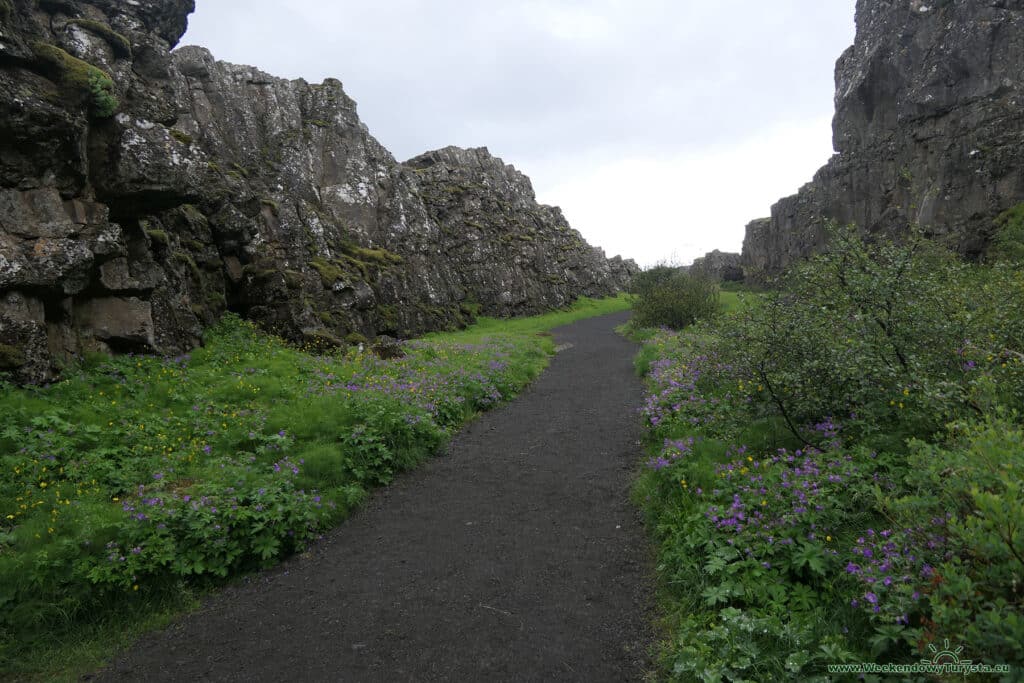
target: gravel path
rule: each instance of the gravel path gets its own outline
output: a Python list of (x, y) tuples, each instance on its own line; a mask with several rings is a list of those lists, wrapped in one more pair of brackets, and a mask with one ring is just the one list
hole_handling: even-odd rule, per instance
[(452, 440), (446, 455), (430, 461), (374, 494), (371, 501), (309, 552), (250, 580), (234, 585), (164, 631), (148, 635), (98, 676), (102, 680), (334, 681), (636, 681), (642, 678), (651, 637), (651, 555), (637, 513), (627, 500), (631, 473), (639, 455), (641, 385), (631, 369), (635, 346), (612, 331), (627, 315), (617, 314), (578, 322), (554, 331), (558, 344), (572, 346), (559, 353), (539, 379), (513, 402), (480, 417)]

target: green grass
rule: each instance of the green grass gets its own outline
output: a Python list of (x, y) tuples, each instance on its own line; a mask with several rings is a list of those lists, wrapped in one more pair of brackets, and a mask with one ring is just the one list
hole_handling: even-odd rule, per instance
[(202, 595), (210, 591), (184, 590), (177, 593), (167, 593), (155, 598), (149, 598), (137, 609), (104, 613), (82, 624), (74, 631), (60, 634), (59, 639), (53, 646), (36, 650), (31, 654), (32, 658), (0, 669), (0, 680), (39, 683), (72, 683), (80, 680), (83, 675), (96, 671), (108, 663), (113, 653), (126, 649), (145, 633), (167, 627), (175, 618), (200, 608)]
[(719, 295), (720, 306), (723, 313), (730, 313), (738, 311), (745, 305), (747, 298), (752, 295), (743, 292), (722, 290)]
[(428, 334), (423, 339), (464, 343), (474, 343), (497, 335), (506, 336), (527, 336), (541, 334), (559, 326), (565, 325), (581, 319), (604, 315), (629, 309), (631, 305), (630, 297), (624, 293), (617, 296), (602, 299), (580, 298), (568, 308), (534, 316), (510, 319), (483, 317), (477, 319), (476, 323), (463, 330)]
[(203, 347), (182, 358), (93, 356), (54, 386), (24, 389), (0, 384), (0, 613), (0, 675), (42, 680), (71, 679), (94, 668), (134, 638), (195, 604), (194, 597), (303, 549), (324, 530), (344, 519), (373, 489), (434, 454), (468, 419), (513, 397), (544, 369), (554, 348), (547, 330), (574, 320), (626, 309), (627, 298), (580, 301), (567, 310), (524, 319), (484, 320), (462, 332), (439, 334), (405, 344), (406, 357), (387, 361), (354, 349), (325, 353), (295, 349), (231, 315), (207, 332)]

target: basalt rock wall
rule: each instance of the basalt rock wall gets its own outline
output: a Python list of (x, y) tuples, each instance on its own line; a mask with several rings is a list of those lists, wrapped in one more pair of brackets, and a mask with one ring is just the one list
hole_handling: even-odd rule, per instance
[(442, 249), (451, 261), (458, 264), (458, 285), (489, 315), (520, 315), (565, 305), (578, 296), (603, 296), (615, 289), (624, 289), (638, 269), (633, 263), (617, 257), (607, 258), (601, 249), (588, 245), (579, 233), (570, 227), (559, 208), (537, 204), (530, 179), (483, 148), (464, 150), (450, 146), (404, 162), (416, 180), (417, 191), (424, 200), (431, 223), (440, 228)]
[(185, 31), (194, 0), (0, 0), (0, 370), (20, 381), (50, 380), (65, 359), (93, 350), (181, 353), (198, 344), (204, 328), (231, 309), (290, 339), (336, 344), (381, 334), (404, 336), (466, 323), (476, 311), (504, 315), (535, 312), (586, 295), (610, 294), (621, 288), (637, 267), (586, 245), (555, 208), (537, 205), (528, 179), (483, 150), (444, 149), (401, 164), (370, 135), (338, 80), (318, 84), (275, 78), (254, 68), (218, 62), (203, 48), (172, 49)]
[(825, 222), (853, 223), (867, 235), (899, 237), (915, 226), (970, 258), (982, 254), (991, 236), (993, 218), (1024, 199), (1024, 0), (858, 0), (856, 8), (856, 40), (837, 61), (833, 141), (836, 154), (798, 193), (773, 205), (770, 218), (749, 224), (743, 248), (743, 267), (748, 278), (758, 280), (778, 273), (795, 260), (815, 252), (826, 243)]

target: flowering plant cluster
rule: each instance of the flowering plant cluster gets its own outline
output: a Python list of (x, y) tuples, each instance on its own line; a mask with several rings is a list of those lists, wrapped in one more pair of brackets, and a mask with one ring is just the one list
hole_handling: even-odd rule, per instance
[[(665, 670), (677, 680), (827, 680), (826, 664), (848, 661), (918, 661), (932, 643), (956, 639), (976, 661), (1024, 664), (1024, 607), (1019, 578), (1024, 570), (1024, 441), (1019, 416), (1024, 410), (1024, 280), (1018, 267), (965, 265), (916, 243), (870, 247), (848, 233), (838, 235), (831, 253), (794, 271), (782, 292), (751, 296), (741, 311), (684, 330), (648, 333), (637, 366), (645, 372), (648, 391), (641, 412), (648, 429), (648, 451), (634, 492), (660, 544), (658, 569), (676, 636), (662, 651)], [(994, 306), (991, 291), (1017, 292)]]

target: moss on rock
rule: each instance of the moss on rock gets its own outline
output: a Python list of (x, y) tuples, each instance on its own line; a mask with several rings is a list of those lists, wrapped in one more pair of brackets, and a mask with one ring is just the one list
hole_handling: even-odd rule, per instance
[(127, 37), (115, 31), (108, 25), (101, 22), (88, 19), (73, 19), (68, 22), (68, 25), (78, 26), (104, 39), (118, 55), (131, 58), (132, 54), (131, 43)]
[(192, 144), (194, 140), (192, 136), (176, 128), (170, 128), (169, 131), (170, 136), (179, 142), (187, 146)]
[(361, 247), (354, 244), (343, 244), (342, 251), (347, 255), (354, 259), (367, 263), (378, 265), (384, 267), (401, 263), (403, 260), (401, 256), (382, 248), (374, 249)]
[(351, 345), (367, 344), (369, 340), (366, 336), (358, 332), (354, 331), (345, 336), (345, 341)]
[(165, 246), (169, 245), (169, 237), (166, 231), (157, 229), (144, 229), (144, 233), (153, 243)]
[(311, 266), (317, 270), (325, 287), (330, 289), (335, 282), (343, 277), (344, 272), (336, 263), (327, 260), (321, 257), (314, 257), (310, 263)]
[(62, 49), (51, 44), (36, 42), (31, 46), (37, 59), (51, 78), (65, 88), (67, 98), (75, 102), (85, 100), (90, 103), (92, 111), (97, 117), (104, 118), (112, 116), (120, 104), (114, 93), (114, 84), (109, 74), (95, 66), (73, 56)]

